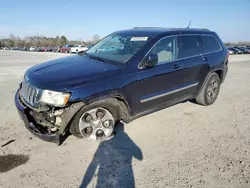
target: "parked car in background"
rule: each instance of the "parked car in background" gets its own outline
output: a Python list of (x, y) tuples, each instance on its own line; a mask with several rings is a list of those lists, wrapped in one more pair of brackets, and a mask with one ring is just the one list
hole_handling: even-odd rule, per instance
[(71, 47), (73, 47), (73, 45), (72, 45), (66, 44), (68, 45), (65, 45), (59, 48), (59, 52), (62, 53), (70, 53)]
[(232, 48), (228, 47), (227, 48), (228, 50), (230, 55), (235, 54), (236, 54), (236, 50)]
[(242, 50), (243, 50), (245, 54), (250, 54), (250, 50), (246, 47), (244, 47), (240, 46), (242, 47), (237, 47)]
[(29, 51), (36, 51), (37, 50), (36, 46), (30, 46)]
[(245, 53), (241, 50), (235, 47), (231, 47), (232, 50), (233, 48), (236, 52), (236, 54), (241, 54)]
[(7, 47), (3, 47), (3, 50), (9, 50), (9, 48)]
[[(39, 64), (29, 68), (24, 75), (23, 81), (19, 86), (15, 96), (15, 104), (26, 127), (30, 132), (47, 141), (53, 141), (60, 144), (62, 136), (69, 130), (75, 137), (101, 141), (110, 137), (113, 133), (116, 123), (121, 120), (127, 123), (141, 116), (184, 101), (195, 99), (197, 103), (205, 106), (212, 105), (218, 97), (221, 85), (227, 76), (229, 54), (222, 41), (216, 33), (205, 29), (173, 29), (157, 28), (151, 29), (143, 28), (119, 31), (111, 34), (80, 55), (66, 57)], [(110, 50), (114, 46), (119, 46), (119, 50)], [(108, 51), (103, 51), (103, 45)]]
[(250, 47), (246, 47), (246, 49), (250, 50)]
[(22, 47), (21, 46), (20, 51), (27, 51), (26, 48), (28, 47)]
[(52, 52), (59, 52), (59, 51), (62, 46), (56, 46), (52, 48)]
[(244, 47), (244, 48), (248, 53), (249, 55), (250, 53), (250, 48)]
[(52, 51), (52, 47), (40, 47), (39, 50), (39, 52), (51, 52)]
[(20, 47), (13, 47), (12, 50), (20, 50)]
[(239, 54), (246, 54), (248, 52), (246, 50), (240, 47), (236, 46), (234, 46), (234, 48), (239, 50), (241, 53)]
[(74, 46), (70, 48), (70, 53), (78, 53), (83, 52), (89, 49), (85, 46), (83, 45), (74, 45)]

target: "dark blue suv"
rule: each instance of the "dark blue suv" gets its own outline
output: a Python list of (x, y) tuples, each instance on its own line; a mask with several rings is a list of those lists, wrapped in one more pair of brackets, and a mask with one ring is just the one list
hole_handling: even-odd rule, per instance
[(195, 99), (198, 104), (205, 105), (210, 105), (215, 102), (219, 92), (220, 86), (227, 74), (229, 53), (216, 33), (205, 29), (136, 28), (115, 32), (109, 35), (90, 48), (87, 52), (80, 54), (50, 61), (30, 67), (26, 72), (15, 97), (15, 103), (19, 113), (27, 128), (34, 134), (44, 140), (60, 143), (60, 138), (68, 131), (76, 137), (98, 140), (103, 140), (112, 135), (116, 122), (121, 120), (125, 122), (129, 122), (138, 117), (186, 100)]

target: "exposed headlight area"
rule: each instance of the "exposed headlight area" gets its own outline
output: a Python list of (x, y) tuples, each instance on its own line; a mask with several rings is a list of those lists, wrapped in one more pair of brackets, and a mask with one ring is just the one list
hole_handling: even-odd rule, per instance
[(22, 97), (23, 100), (29, 105), (35, 108), (36, 108), (42, 103), (52, 106), (57, 107), (62, 107), (66, 105), (70, 97), (70, 93), (58, 92), (57, 91), (45, 90), (39, 89), (31, 85), (26, 81), (23, 81), (22, 84), (20, 93)]
[(54, 91), (47, 90), (43, 90), (42, 93), (40, 101), (44, 103), (49, 105), (61, 107), (66, 105), (69, 99), (70, 95), (69, 93), (58, 92)]

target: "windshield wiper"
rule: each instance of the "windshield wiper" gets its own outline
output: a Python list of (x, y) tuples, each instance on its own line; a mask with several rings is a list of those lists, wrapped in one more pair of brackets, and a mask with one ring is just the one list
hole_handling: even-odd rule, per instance
[(97, 56), (88, 56), (99, 61), (101, 61), (107, 64), (108, 64), (108, 62), (102, 58)]
[(87, 56), (91, 58), (105, 63), (108, 64), (108, 62), (102, 58), (97, 56), (93, 56), (88, 54), (85, 52), (84, 54)]
[(90, 58), (103, 62), (107, 64), (108, 64), (107, 60), (104, 59), (98, 56), (94, 56), (87, 53), (87, 52), (83, 52), (78, 55), (85, 55)]
[(82, 51), (84, 52), (80, 52), (76, 55), (84, 55), (88, 56), (87, 52)]

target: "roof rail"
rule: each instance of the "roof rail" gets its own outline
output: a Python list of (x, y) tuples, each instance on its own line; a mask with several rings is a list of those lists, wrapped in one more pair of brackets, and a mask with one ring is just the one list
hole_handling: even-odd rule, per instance
[(165, 29), (167, 28), (159, 27), (135, 27), (132, 29)]
[(211, 31), (209, 29), (203, 28), (185, 28), (188, 29), (201, 30)]
[(209, 29), (203, 28), (171, 28), (157, 27), (135, 27), (132, 29), (158, 29), (173, 30), (186, 30), (184, 29), (189, 30), (189, 29), (192, 30), (198, 30), (211, 31)]

